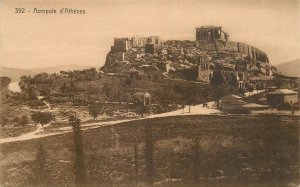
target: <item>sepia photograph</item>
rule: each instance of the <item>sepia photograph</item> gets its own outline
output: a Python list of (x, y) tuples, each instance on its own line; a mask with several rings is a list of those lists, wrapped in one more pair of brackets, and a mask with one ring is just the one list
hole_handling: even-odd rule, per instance
[(203, 187), (300, 187), (300, 107), (299, 102), (300, 80), (300, 0), (0, 0), (0, 187)]

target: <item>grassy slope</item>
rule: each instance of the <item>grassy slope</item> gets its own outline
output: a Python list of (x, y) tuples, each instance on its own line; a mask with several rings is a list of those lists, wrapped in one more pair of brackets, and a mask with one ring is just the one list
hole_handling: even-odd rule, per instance
[[(101, 184), (105, 186), (112, 185), (131, 186), (135, 184), (134, 167), (134, 145), (138, 145), (139, 163), (139, 183), (145, 186), (145, 161), (144, 157), (145, 135), (145, 124), (152, 126), (152, 132), (154, 136), (154, 156), (155, 178), (158, 186), (171, 186), (183, 184), (186, 186), (192, 182), (193, 170), (193, 161), (192, 146), (196, 138), (199, 142), (200, 150), (199, 158), (200, 182), (206, 186), (247, 186), (242, 184), (247, 183), (251, 186), (286, 186), (292, 183), (299, 183), (298, 173), (299, 165), (299, 149), (297, 117), (271, 116), (258, 117), (254, 116), (231, 116), (227, 117), (217, 116), (189, 116), (185, 117), (173, 117), (136, 121), (87, 131), (83, 131), (86, 168), (89, 184)], [(37, 150), (38, 140), (10, 143), (1, 145), (1, 184), (19, 185), (24, 186), (35, 182), (35, 158)], [(72, 185), (74, 180), (73, 160), (74, 156), (73, 137), (72, 133), (58, 136), (44, 138), (39, 140), (46, 151), (46, 165), (47, 177), (52, 186)], [(181, 179), (181, 182), (164, 182), (171, 178)], [(119, 133), (116, 137), (111, 131)], [(118, 147), (115, 139), (119, 140)]]

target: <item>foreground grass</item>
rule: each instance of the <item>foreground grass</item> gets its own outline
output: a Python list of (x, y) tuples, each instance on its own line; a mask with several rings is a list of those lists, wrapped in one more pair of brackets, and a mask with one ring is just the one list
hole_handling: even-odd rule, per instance
[[(147, 179), (145, 156), (145, 147), (146, 133), (146, 128), (152, 132), (154, 179), (156, 186), (191, 186), (195, 185), (210, 186), (293, 186), (299, 183), (299, 163), (298, 118), (293, 116), (282, 116), (268, 115), (258, 116), (244, 115), (242, 116), (199, 116), (171, 117), (134, 121), (107, 127), (103, 127), (82, 132), (86, 180), (86, 186), (145, 186)], [(46, 184), (50, 186), (74, 186), (74, 140), (73, 134), (71, 133), (35, 140), (1, 144), (0, 157), (1, 177), (0, 186), (21, 186)], [(138, 158), (137, 162), (138, 168), (137, 177), (135, 173), (134, 145), (137, 147)], [(46, 174), (41, 175), (40, 161), (44, 163), (42, 172)]]

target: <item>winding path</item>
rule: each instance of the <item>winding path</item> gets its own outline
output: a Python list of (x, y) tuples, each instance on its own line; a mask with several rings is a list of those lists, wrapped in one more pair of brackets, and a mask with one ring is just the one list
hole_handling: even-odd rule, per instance
[[(85, 130), (97, 128), (105, 126), (109, 126), (125, 122), (140, 120), (151, 118), (156, 118), (173, 116), (192, 115), (199, 115), (216, 114), (221, 113), (219, 110), (211, 108), (202, 107), (202, 103), (201, 105), (191, 106), (191, 112), (188, 112), (188, 106), (187, 106), (183, 109), (178, 110), (160, 114), (157, 114), (138, 119), (132, 119), (118, 120), (102, 122), (98, 122), (81, 125), (83, 131), (84, 130)], [(22, 141), (41, 138), (56, 135), (68, 133), (72, 132), (72, 127), (62, 127), (57, 129), (57, 132), (45, 133), (44, 132), (44, 128), (50, 125), (47, 125), (43, 127), (39, 125), (37, 129), (35, 131), (24, 134), (16, 137), (12, 137), (4, 138), (0, 139), (0, 144), (12, 142)], [(214, 102), (210, 102), (208, 106), (212, 106)]]

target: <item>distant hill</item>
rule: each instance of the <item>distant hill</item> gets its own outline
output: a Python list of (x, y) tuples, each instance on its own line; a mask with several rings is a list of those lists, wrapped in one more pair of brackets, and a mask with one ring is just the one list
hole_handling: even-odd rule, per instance
[(9, 68), (7, 67), (0, 67), (0, 76), (6, 76), (11, 78), (13, 82), (14, 81), (18, 81), (21, 76), (24, 75), (29, 75), (33, 76), (39, 73), (45, 72), (46, 73), (58, 73), (61, 71), (77, 70), (81, 70), (85, 69), (92, 68), (91, 66), (84, 66), (76, 65), (72, 64), (74, 65), (69, 65), (53, 67), (44, 68), (28, 69)]
[(18, 81), (20, 76), (25, 75), (33, 75), (37, 74), (35, 72), (31, 70), (21, 69), (14, 68), (0, 67), (0, 75), (2, 76), (6, 76), (11, 78), (12, 80), (12, 82), (17, 81)]
[(278, 72), (282, 73), (283, 75), (295, 77), (300, 77), (300, 59), (297, 59), (295, 60), (283, 63), (280, 64), (276, 66), (278, 70)]

